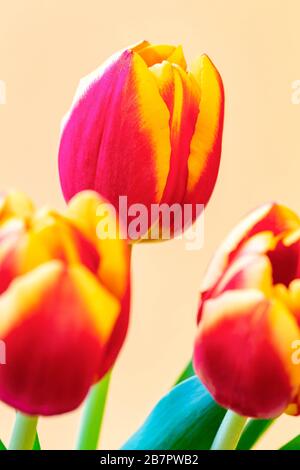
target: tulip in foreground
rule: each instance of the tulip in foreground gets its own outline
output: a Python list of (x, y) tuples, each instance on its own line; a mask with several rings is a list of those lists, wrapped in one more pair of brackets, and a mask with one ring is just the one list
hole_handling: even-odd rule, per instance
[(64, 214), (49, 210), (36, 211), (30, 201), (20, 193), (12, 192), (0, 199), (0, 338), (6, 346), (6, 364), (0, 366), (0, 399), (24, 413), (35, 415), (53, 415), (73, 410), (82, 402), (92, 384), (104, 376), (113, 364), (125, 337), (128, 321), (129, 295), (128, 252), (124, 240), (99, 240), (96, 235), (96, 209), (103, 201), (96, 193), (90, 192), (81, 193), (71, 200)]
[(285, 207), (275, 204), (267, 204), (252, 213), (236, 228), (219, 249), (210, 267), (202, 289), (198, 318), (198, 331), (194, 352), (194, 366), (197, 374), (216, 400), (222, 405), (242, 415), (260, 418), (273, 418), (285, 411), (291, 414), (298, 414), (300, 401), (300, 367), (295, 348), (299, 348), (300, 330), (300, 222), (298, 216)]
[[(62, 189), (67, 201), (80, 190), (89, 189), (96, 190), (119, 209), (119, 196), (126, 196), (128, 207), (142, 203), (149, 216), (146, 226), (141, 232), (142, 239), (154, 223), (150, 215), (153, 205), (176, 204), (182, 207), (186, 204), (193, 205), (190, 220), (185, 220), (185, 226), (191, 223), (199, 213), (194, 205), (204, 205), (208, 202), (216, 181), (220, 161), (224, 106), (224, 95), (221, 77), (209, 58), (205, 55), (196, 60), (188, 70), (182, 48), (169, 45), (153, 45), (146, 41), (126, 49), (114, 55), (101, 67), (81, 81), (71, 109), (64, 122), (59, 151), (59, 170)], [(155, 221), (162, 235), (166, 227), (159, 214)], [(172, 225), (172, 233), (177, 229)]]

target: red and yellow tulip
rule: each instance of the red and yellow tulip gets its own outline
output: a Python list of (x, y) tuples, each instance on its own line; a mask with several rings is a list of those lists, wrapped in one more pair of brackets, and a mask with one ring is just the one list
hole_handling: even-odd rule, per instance
[(63, 214), (47, 209), (36, 211), (28, 197), (15, 191), (1, 197), (0, 206), (0, 338), (6, 346), (6, 364), (0, 366), (0, 399), (19, 410), (32, 415), (51, 415), (70, 411), (81, 403), (93, 383), (103, 377), (113, 364), (126, 335), (129, 311), (129, 259), (128, 248), (124, 240), (101, 240), (96, 236), (96, 209), (103, 201), (98, 194), (87, 190), (73, 198)]
[(220, 160), (224, 107), (224, 95), (221, 77), (209, 58), (205, 55), (197, 59), (188, 70), (182, 48), (169, 45), (154, 45), (144, 41), (112, 56), (105, 64), (81, 81), (72, 107), (64, 122), (59, 151), (59, 167), (61, 184), (66, 201), (81, 190), (94, 189), (118, 208), (119, 196), (128, 196), (128, 205), (143, 204), (150, 213), (152, 204), (207, 204), (216, 182)]
[(252, 212), (231, 234), (221, 246), (209, 268), (202, 290), (198, 316), (198, 330), (194, 351), (194, 364), (196, 372), (216, 400), (222, 405), (233, 410), (242, 415), (260, 418), (273, 418), (285, 411), (291, 414), (298, 414), (300, 402), (300, 364), (293, 360), (294, 349), (300, 338), (300, 220), (297, 215), (285, 207), (275, 204), (267, 204)]

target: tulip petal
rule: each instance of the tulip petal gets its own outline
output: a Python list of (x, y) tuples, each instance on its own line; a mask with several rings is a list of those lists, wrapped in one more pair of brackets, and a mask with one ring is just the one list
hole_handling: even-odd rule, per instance
[(254, 254), (245, 254), (239, 257), (232, 263), (228, 267), (213, 288), (207, 291), (201, 292), (197, 318), (197, 323), (199, 323), (202, 317), (205, 301), (216, 297), (224, 292), (229, 290), (246, 289), (258, 289), (267, 296), (271, 295), (273, 291), (272, 278), (272, 269), (270, 261), (267, 256), (261, 256)]
[(109, 213), (109, 205), (96, 193), (92, 191), (85, 191), (72, 198), (68, 205), (66, 213), (69, 218), (75, 223), (98, 248), (101, 255), (101, 260), (98, 274), (100, 280), (107, 289), (120, 300), (121, 304), (120, 312), (113, 332), (110, 339), (107, 344), (104, 355), (101, 361), (101, 367), (99, 370), (102, 376), (109, 370), (115, 361), (123, 343), (128, 329), (130, 304), (130, 275), (129, 271), (130, 263), (130, 250), (125, 242), (117, 236), (113, 238), (101, 238), (98, 233), (97, 226), (99, 222), (99, 207), (105, 203), (112, 223), (116, 223), (117, 235), (119, 228), (115, 213)]
[[(96, 192), (90, 191), (85, 191), (72, 198), (68, 205), (66, 213), (67, 217), (82, 231), (91, 242), (96, 245), (101, 256), (101, 262), (99, 266), (99, 277), (108, 290), (121, 299), (128, 287), (129, 281), (129, 250), (127, 244), (118, 235), (120, 227), (118, 221), (113, 213), (109, 213), (109, 206)], [(112, 224), (116, 223), (116, 237), (110, 238), (101, 238), (97, 232), (97, 226), (99, 222), (99, 209), (104, 203)]]
[(296, 317), (299, 325), (300, 327), (300, 279), (296, 279), (290, 284), (289, 288), (290, 298), (290, 303), (292, 310)]
[[(6, 345), (7, 355), (7, 364), (0, 368), (0, 397), (7, 403), (26, 413), (48, 415), (66, 412), (75, 408), (80, 404), (98, 373), (105, 347), (105, 342), (115, 324), (119, 309), (119, 304), (97, 281), (89, 271), (80, 266), (73, 266), (67, 270), (61, 262), (53, 261), (42, 266), (15, 281), (0, 299), (0, 336)], [(76, 363), (76, 367), (70, 366)]]
[(127, 49), (133, 52), (137, 52), (137, 53), (142, 50), (151, 45), (150, 44), (148, 41), (144, 40), (141, 41), (133, 45), (128, 47)]
[(170, 124), (171, 152), (170, 169), (166, 185), (161, 203), (181, 203), (185, 194), (188, 174), (188, 160), (190, 152), (190, 143), (194, 133), (199, 110), (200, 91), (195, 81), (179, 68), (165, 61), (161, 64), (155, 65), (150, 69), (157, 81), (160, 93), (170, 112)]
[(34, 269), (40, 265), (54, 259), (59, 260), (67, 264), (82, 263), (95, 274), (98, 272), (100, 259), (99, 253), (91, 242), (74, 226), (68, 221), (64, 220), (62, 216), (54, 212), (47, 212), (41, 214), (33, 219), (30, 228), (26, 231), (17, 229), (15, 233), (11, 232), (10, 237), (6, 238), (5, 243), (2, 239), (0, 250), (0, 292), (4, 291), (15, 277), (26, 273)]
[(218, 72), (208, 57), (204, 55), (192, 66), (192, 73), (199, 85), (201, 93), (200, 104), (200, 110), (196, 125), (195, 132), (190, 145), (190, 154), (188, 162), (189, 172), (185, 202), (190, 203), (206, 204), (214, 187), (218, 172), (221, 150), (224, 109), (224, 93), (222, 81)]
[(149, 45), (149, 46), (142, 49), (138, 51), (139, 54), (149, 68), (150, 67), (156, 63), (160, 63), (165, 60), (166, 60), (174, 53), (176, 49), (174, 46), (168, 45)]
[(11, 218), (21, 218), (26, 219), (30, 218), (33, 214), (34, 210), (34, 206), (31, 200), (23, 193), (19, 191), (13, 190), (8, 193), (0, 195), (0, 222), (2, 223)]
[(182, 46), (178, 46), (171, 54), (168, 58), (167, 60), (173, 64), (177, 64), (178, 65), (184, 70), (186, 70), (187, 66), (187, 64), (184, 55)]
[(258, 290), (245, 290), (243, 291), (229, 291), (215, 299), (206, 301), (202, 320), (200, 324), (195, 346), (194, 365), (197, 373), (209, 390), (220, 404), (232, 409), (242, 415), (260, 418), (271, 418), (277, 416), (283, 412), (290, 401), (299, 378), (299, 373), (291, 362), (291, 344), (299, 335), (299, 329), (294, 318), (284, 305), (276, 300), (272, 301), (265, 298)]
[(108, 66), (100, 69), (84, 82), (84, 90), (77, 94), (81, 97), (73, 108), (68, 118), (62, 135), (59, 154), (60, 175), (65, 197), (69, 199), (80, 190), (94, 189), (117, 207), (119, 195), (128, 195), (128, 205), (142, 202), (149, 208), (151, 204), (160, 200), (163, 192), (168, 174), (170, 157), (169, 112), (159, 93), (155, 80), (139, 54), (125, 51)]
[(267, 256), (258, 256), (254, 254), (249, 254), (240, 257), (234, 262), (227, 269), (214, 290), (213, 295), (214, 297), (225, 291), (241, 289), (258, 289), (266, 295), (270, 295), (272, 288), (272, 269), (271, 264)]

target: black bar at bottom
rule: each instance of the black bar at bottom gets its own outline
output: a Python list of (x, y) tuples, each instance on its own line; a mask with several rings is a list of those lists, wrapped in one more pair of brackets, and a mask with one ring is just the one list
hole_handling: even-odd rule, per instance
[(142, 466), (154, 465), (158, 466), (163, 465), (171, 466), (178, 465), (187, 465), (195, 468), (194, 466), (212, 465), (237, 464), (243, 466), (254, 465), (257, 463), (277, 467), (281, 466), (290, 461), (296, 465), (300, 464), (297, 452), (289, 451), (177, 451), (0, 451), (0, 465), (4, 464), (25, 465), (30, 463), (31, 467), (36, 463), (39, 467), (47, 465), (51, 466), (57, 463), (64, 465), (71, 465), (74, 461), (74, 465), (80, 468), (97, 468), (102, 465), (109, 465), (113, 467), (120, 466), (127, 468), (135, 468)]

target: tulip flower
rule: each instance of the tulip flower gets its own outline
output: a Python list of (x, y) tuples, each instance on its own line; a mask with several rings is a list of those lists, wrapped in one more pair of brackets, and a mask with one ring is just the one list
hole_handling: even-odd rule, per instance
[(221, 246), (211, 264), (203, 284), (198, 316), (198, 330), (194, 351), (194, 365), (196, 372), (217, 402), (241, 415), (259, 418), (274, 418), (285, 411), (291, 414), (298, 414), (300, 401), (300, 364), (293, 356), (300, 338), (300, 218), (286, 207), (275, 204), (266, 204), (250, 214), (232, 233)]
[(79, 194), (71, 200), (64, 214), (48, 209), (36, 211), (31, 202), (22, 193), (12, 192), (1, 197), (0, 204), (0, 338), (6, 349), (6, 364), (0, 365), (0, 399), (24, 413), (32, 415), (53, 415), (73, 410), (82, 402), (91, 386), (109, 370), (115, 361), (125, 336), (128, 322), (129, 296), (129, 267), (128, 250), (124, 240), (117, 239), (113, 240), (98, 239), (96, 232), (96, 209), (103, 201), (97, 193), (87, 191)]
[[(66, 201), (81, 190), (91, 189), (100, 193), (119, 210), (119, 196), (126, 196), (128, 207), (138, 204), (143, 205), (150, 215), (153, 205), (192, 205), (192, 214), (185, 227), (194, 220), (199, 213), (195, 208), (195, 204), (206, 205), (215, 186), (220, 160), (223, 122), (224, 100), (222, 80), (211, 60), (204, 54), (188, 69), (181, 46), (153, 45), (144, 41), (116, 54), (94, 72), (81, 81), (71, 109), (64, 120), (59, 152), (59, 168), (61, 185)], [(155, 221), (161, 233), (165, 230), (159, 214)], [(154, 223), (152, 218), (141, 235), (142, 239)]]

